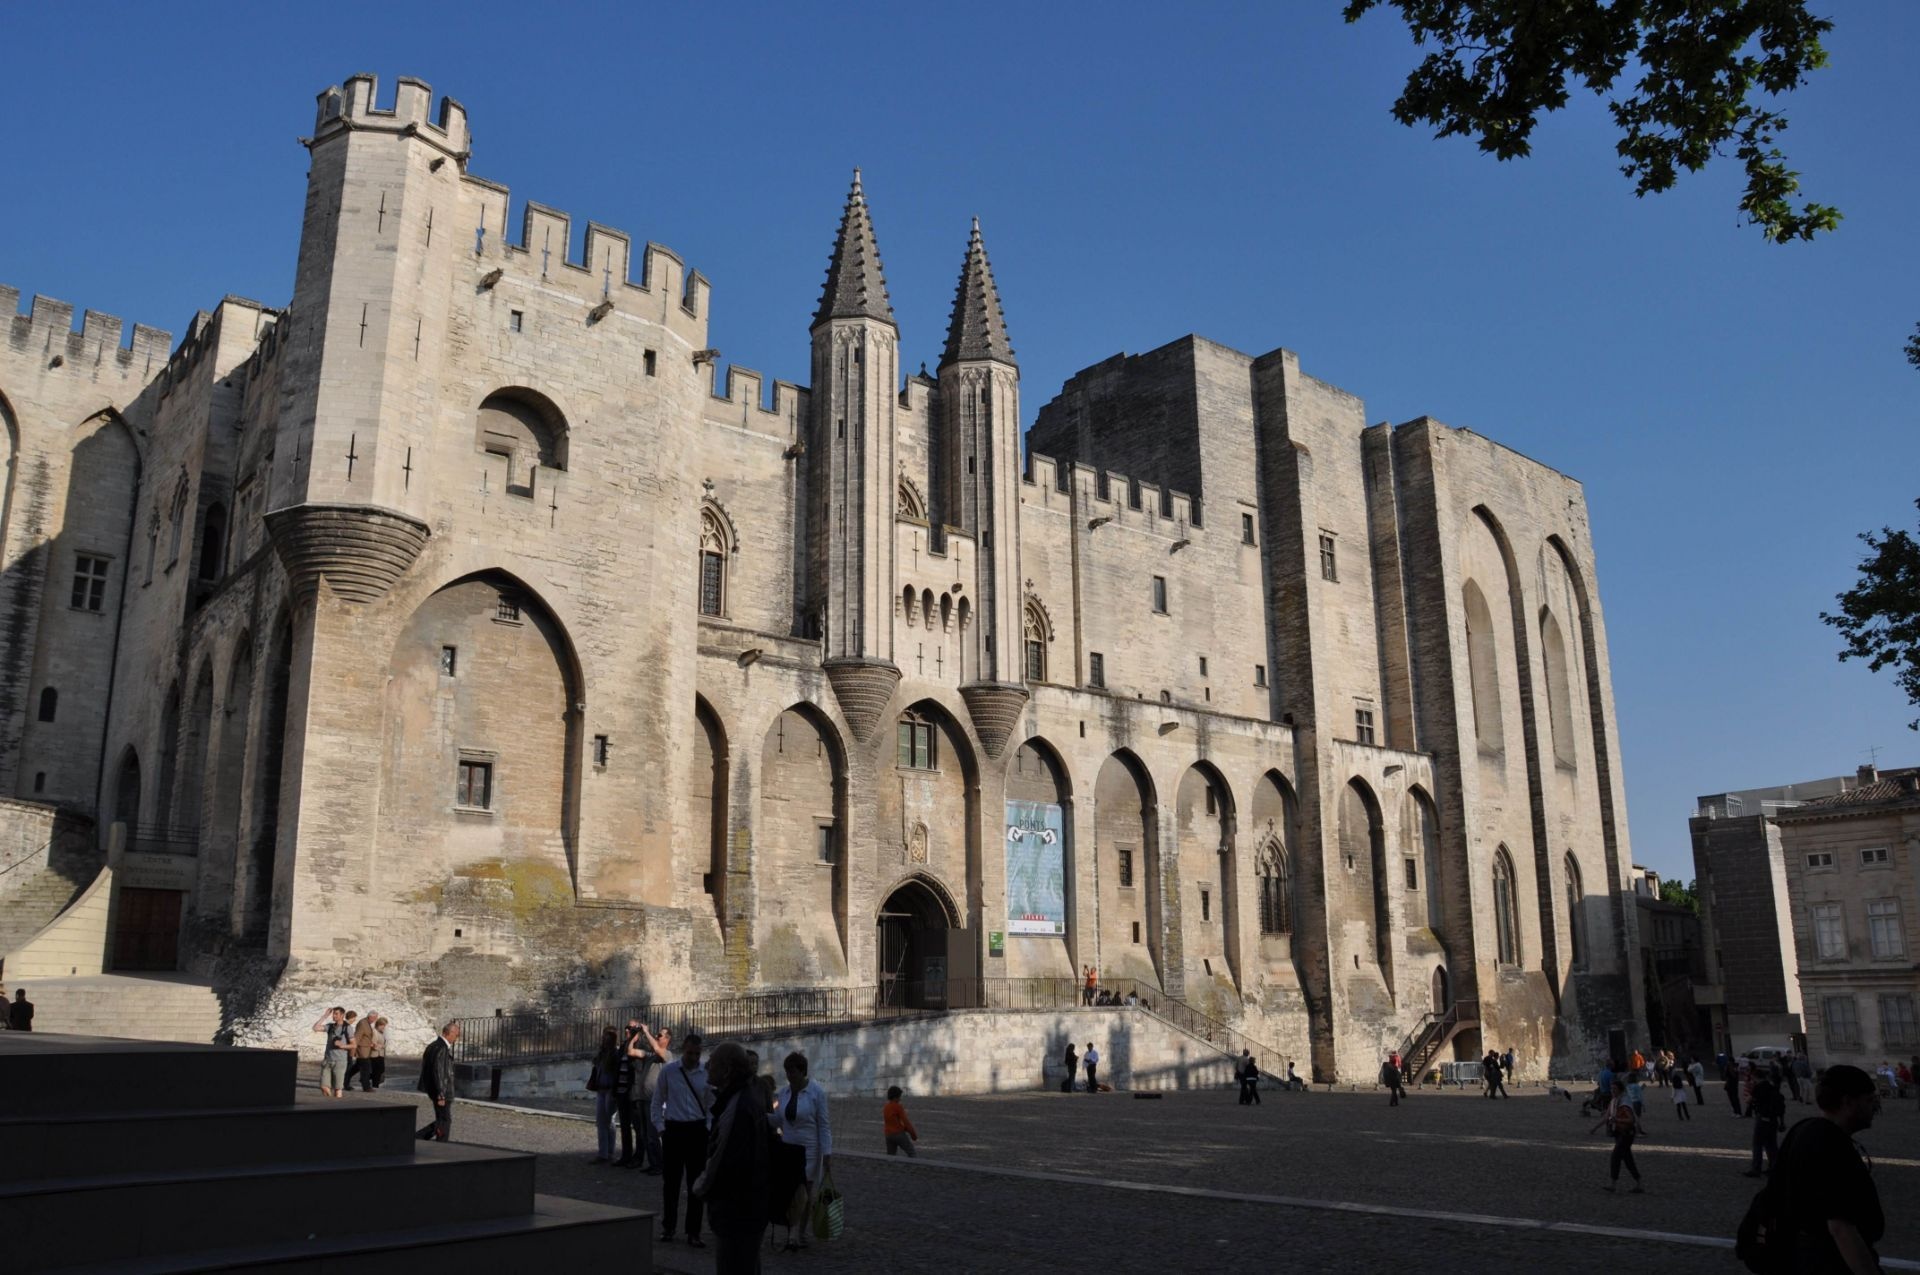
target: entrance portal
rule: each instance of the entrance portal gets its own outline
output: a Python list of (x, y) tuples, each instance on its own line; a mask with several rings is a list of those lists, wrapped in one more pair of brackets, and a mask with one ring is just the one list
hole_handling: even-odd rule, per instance
[(1436, 966), (1432, 978), (1433, 1013), (1444, 1015), (1451, 1006), (1447, 972), (1443, 966)]
[(128, 887), (118, 891), (113, 968), (120, 971), (171, 971), (178, 968), (178, 943), (184, 895), (179, 891)]
[(909, 879), (890, 894), (878, 913), (878, 1000), (881, 1005), (911, 1008), (948, 1008), (972, 1004), (977, 971), (967, 932), (954, 924), (957, 919), (933, 887), (924, 881)]

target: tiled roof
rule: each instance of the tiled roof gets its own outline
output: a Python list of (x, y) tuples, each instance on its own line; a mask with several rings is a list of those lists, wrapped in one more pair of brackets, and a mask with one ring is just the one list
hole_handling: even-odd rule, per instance
[(1881, 771), (1877, 780), (1846, 792), (1809, 800), (1789, 809), (1778, 811), (1778, 818), (1842, 813), (1853, 809), (1903, 801), (1920, 801), (1920, 768)]

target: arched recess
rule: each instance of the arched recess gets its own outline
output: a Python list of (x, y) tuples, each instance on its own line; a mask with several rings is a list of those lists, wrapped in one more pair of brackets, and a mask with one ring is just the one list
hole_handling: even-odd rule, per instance
[(962, 903), (964, 925), (981, 930), (982, 882), (980, 828), (981, 774), (966, 729), (944, 705), (931, 698), (910, 703), (896, 720), (893, 762), (898, 781), (884, 785), (877, 808), (881, 845), (949, 886)]
[(1500, 697), (1500, 681), (1492, 615), (1484, 594), (1477, 582), (1470, 578), (1462, 586), (1463, 606), (1465, 615), (1474, 729), (1477, 746), (1485, 752), (1499, 752), (1503, 747), (1503, 721)]
[[(1547, 543), (1555, 550), (1571, 585), (1577, 608), (1592, 749), (1594, 782), (1600, 814), (1602, 845), (1607, 876), (1604, 894), (1608, 901), (1609, 949), (1610, 955), (1626, 931), (1624, 896), (1615, 883), (1622, 880), (1609, 739), (1609, 722), (1598, 647), (1599, 635), (1585, 578), (1569, 547), (1559, 536), (1548, 536)], [(1593, 960), (1590, 942), (1589, 963)]]
[(849, 857), (848, 769), (844, 745), (830, 720), (815, 705), (802, 701), (780, 712), (763, 737), (760, 758), (759, 814), (755, 831), (755, 981), (761, 987), (788, 987), (843, 980), (848, 972), (847, 916)]
[(254, 783), (239, 884), (238, 923), (241, 934), (260, 938), (268, 932), (272, 918), (281, 795), (286, 753), (286, 734), (292, 673), (293, 637), (291, 618), (283, 612), (273, 625), (263, 687), (265, 696), (257, 735), (252, 746)]
[(1352, 885), (1337, 916), (1350, 936), (1351, 954), (1363, 962), (1371, 958), (1391, 992), (1393, 983), (1391, 902), (1385, 831), (1381, 807), (1370, 786), (1356, 776), (1342, 790), (1339, 818), (1339, 835), (1342, 859), (1341, 870)]
[(1588, 955), (1585, 910), (1585, 896), (1583, 879), (1576, 856), (1569, 849), (1563, 861), (1569, 960), (1570, 968), (1577, 970), (1585, 968)]
[(696, 694), (692, 760), (685, 822), (691, 836), (704, 838), (706, 845), (702, 883), (705, 892), (710, 897), (723, 933), (729, 921), (727, 908), (729, 885), (728, 831), (729, 751), (725, 730), (713, 708), (704, 697)]
[(476, 412), (476, 449), (489, 457), (488, 471), (499, 488), (511, 494), (531, 497), (535, 488), (539, 469), (567, 470), (570, 431), (565, 417), (549, 397), (522, 385), (496, 389), (483, 400)]
[(1213, 975), (1226, 976), (1237, 990), (1242, 984), (1238, 949), (1236, 814), (1233, 798), (1224, 778), (1209, 762), (1196, 762), (1183, 773), (1176, 793), (1177, 854), (1182, 947), (1188, 979), (1198, 980)]
[(1094, 794), (1098, 907), (1103, 975), (1164, 985), (1163, 916), (1157, 792), (1145, 767), (1133, 753), (1122, 748), (1104, 760), (1096, 778)]
[(227, 521), (226, 509), (223, 504), (216, 502), (208, 507), (202, 517), (197, 572), (198, 578), (203, 581), (215, 581), (221, 578), (225, 564)]
[(1574, 767), (1577, 763), (1572, 707), (1569, 658), (1561, 627), (1550, 609), (1542, 606), (1539, 615), (1548, 707), (1548, 716), (1554, 761), (1560, 766)]
[(211, 656), (202, 659), (187, 714), (178, 784), (179, 796), (174, 805), (173, 820), (177, 827), (198, 837), (204, 826), (205, 787), (213, 730), (213, 673)]
[(1531, 862), (1535, 890), (1530, 907), (1538, 925), (1540, 966), (1557, 1001), (1559, 996), (1561, 964), (1553, 894), (1545, 798), (1545, 780), (1529, 620), (1517, 559), (1504, 527), (1486, 506), (1476, 506), (1473, 512), (1497, 549), (1507, 588), (1509, 630), (1513, 653), (1513, 672), (1521, 729), (1532, 854)]
[(8, 534), (10, 530), (16, 467), (19, 451), (17, 424), (9, 402), (0, 393), (0, 568), (11, 562)]
[(251, 635), (242, 633), (235, 647), (229, 670), (226, 693), (220, 705), (213, 777), (212, 823), (203, 842), (201, 870), (202, 892), (209, 907), (230, 919), (235, 910), (239, 869), (238, 851), (244, 805), (243, 801), (254, 670)]
[(163, 835), (170, 835), (173, 824), (173, 805), (176, 782), (181, 710), (181, 694), (176, 682), (171, 685), (163, 702), (159, 736), (156, 741), (158, 756), (158, 769), (155, 796), (155, 824), (163, 830)]
[(1496, 959), (1501, 966), (1516, 967), (1522, 963), (1522, 950), (1517, 897), (1518, 885), (1511, 856), (1503, 843), (1496, 848), (1491, 864), (1492, 896), (1495, 918)]
[(1064, 761), (1050, 742), (1036, 735), (1014, 749), (1005, 775), (1005, 824), (1008, 841), (1007, 921), (1010, 934), (1019, 935), (1020, 967), (1015, 976), (1031, 977), (1050, 976), (1072, 977), (1079, 964), (1082, 941), (1077, 902), (1073, 791)]
[(1255, 848), (1255, 879), (1263, 953), (1269, 961), (1291, 959), (1291, 945), (1270, 946), (1273, 940), (1287, 940), (1296, 927), (1296, 855), (1299, 842), (1297, 805), (1290, 784), (1276, 772), (1267, 772), (1255, 786), (1250, 809), (1250, 832)]
[(497, 871), (513, 882), (519, 907), (572, 897), (578, 892), (577, 819), (584, 686), (569, 634), (535, 590), (505, 572), (487, 571), (455, 579), (428, 596), (407, 620), (390, 654), (382, 727), (375, 871), (395, 890), (438, 888), (457, 875)]
[(1417, 864), (1419, 869), (1417, 896), (1418, 910), (1409, 909), (1408, 926), (1423, 924), (1444, 942), (1446, 937), (1444, 921), (1445, 884), (1442, 878), (1438, 817), (1432, 799), (1422, 787), (1415, 785), (1409, 788), (1403, 807), (1403, 855)]
[(112, 812), (107, 824), (121, 823), (126, 826), (129, 843), (140, 824), (140, 812), (142, 792), (142, 776), (137, 750), (129, 744), (122, 752), (115, 771)]

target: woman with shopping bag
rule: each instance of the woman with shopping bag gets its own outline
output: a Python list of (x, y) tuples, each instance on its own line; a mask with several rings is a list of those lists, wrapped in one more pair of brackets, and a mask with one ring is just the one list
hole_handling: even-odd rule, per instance
[(794, 1051), (783, 1063), (789, 1087), (776, 1096), (774, 1119), (783, 1143), (805, 1150), (804, 1184), (807, 1191), (807, 1208), (797, 1237), (788, 1239), (787, 1249), (807, 1248), (809, 1231), (822, 1238), (837, 1238), (840, 1226), (827, 1216), (830, 1208), (834, 1220), (841, 1216), (837, 1190), (828, 1201), (822, 1188), (830, 1186), (832, 1139), (827, 1095), (822, 1087), (808, 1078), (809, 1064), (805, 1055)]

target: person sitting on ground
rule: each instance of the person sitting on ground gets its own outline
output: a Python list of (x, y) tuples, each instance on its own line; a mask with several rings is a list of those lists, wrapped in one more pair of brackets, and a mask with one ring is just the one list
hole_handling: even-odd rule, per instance
[(890, 1156), (903, 1152), (911, 1158), (916, 1156), (917, 1130), (910, 1119), (901, 1101), (904, 1092), (899, 1085), (889, 1087), (882, 1114), (885, 1145)]

